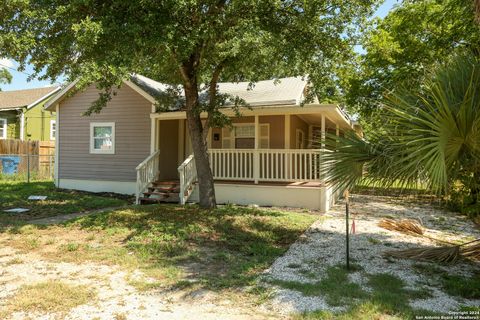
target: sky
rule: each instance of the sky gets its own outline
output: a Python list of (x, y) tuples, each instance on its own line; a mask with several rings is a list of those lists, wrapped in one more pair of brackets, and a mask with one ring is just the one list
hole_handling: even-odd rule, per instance
[[(64, 78), (57, 79), (57, 83), (52, 84), (48, 81), (40, 81), (36, 79), (32, 80), (29, 82), (27, 81), (28, 75), (32, 73), (33, 69), (31, 65), (27, 65), (26, 70), (23, 72), (16, 71), (18, 64), (14, 61), (9, 60), (0, 58), (0, 68), (6, 67), (12, 75), (12, 82), (9, 84), (2, 84), (1, 89), (5, 91), (10, 90), (16, 90), (33, 88), (44, 87), (55, 85), (58, 85), (64, 81)], [(376, 10), (375, 16), (381, 18), (385, 17), (395, 4), (397, 4), (402, 0), (387, 0)]]

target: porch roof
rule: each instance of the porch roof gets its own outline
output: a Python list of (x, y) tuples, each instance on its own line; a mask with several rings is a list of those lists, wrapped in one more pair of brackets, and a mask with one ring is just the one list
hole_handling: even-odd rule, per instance
[[(306, 104), (302, 106), (298, 105), (288, 105), (258, 106), (250, 108), (243, 107), (239, 109), (241, 116), (260, 116), (283, 115), (298, 115), (305, 121), (310, 124), (321, 123), (321, 119), (322, 115), (326, 116), (329, 120), (338, 125), (343, 129), (353, 129), (354, 124), (343, 110), (337, 104), (315, 104)], [(165, 120), (186, 119), (186, 111), (172, 111), (174, 112), (151, 113), (151, 118), (154, 119)], [(222, 109), (222, 113), (230, 117), (234, 117), (237, 116), (236, 112), (231, 109)], [(202, 113), (201, 115), (202, 119), (207, 117), (207, 113)]]

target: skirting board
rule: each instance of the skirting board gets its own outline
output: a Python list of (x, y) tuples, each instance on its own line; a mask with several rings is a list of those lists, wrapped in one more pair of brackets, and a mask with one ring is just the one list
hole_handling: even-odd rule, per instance
[(136, 182), (123, 182), (115, 181), (93, 180), (62, 179), (58, 179), (56, 185), (57, 187), (67, 189), (79, 190), (93, 192), (111, 192), (115, 193), (133, 195), (136, 191)]
[[(222, 204), (233, 203), (231, 204), (268, 206), (305, 208), (317, 210), (323, 213), (327, 212), (334, 203), (334, 198), (330, 187), (311, 187), (278, 186), (227, 184), (215, 183), (215, 190), (217, 203)], [(196, 186), (190, 198), (190, 201), (197, 202), (199, 198), (198, 190), (198, 186)]]

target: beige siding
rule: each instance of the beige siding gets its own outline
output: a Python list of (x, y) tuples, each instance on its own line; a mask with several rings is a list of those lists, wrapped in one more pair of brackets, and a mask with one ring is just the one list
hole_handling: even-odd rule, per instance
[(276, 116), (259, 116), (259, 123), (268, 123), (270, 126), (269, 138), (270, 142), (270, 149), (284, 149), (285, 145), (284, 141), (285, 139), (284, 129), (285, 123), (285, 115), (280, 115)]
[(308, 124), (299, 117), (295, 115), (292, 115), (291, 118), (290, 142), (290, 144), (291, 149), (296, 149), (296, 130), (299, 129), (303, 131), (304, 135), (304, 143), (303, 143), (305, 148), (307, 147), (308, 143), (307, 138), (308, 140)]
[[(136, 181), (135, 167), (145, 159), (150, 154), (150, 129), (151, 125), (149, 115), (151, 111), (151, 103), (129, 87), (124, 85), (100, 113), (89, 116), (81, 116), (98, 96), (98, 92), (93, 86), (65, 100), (60, 103), (59, 121), (57, 125), (59, 137), (59, 179), (67, 179), (101, 180), (118, 181)], [(90, 154), (90, 122), (115, 122), (115, 154)]]

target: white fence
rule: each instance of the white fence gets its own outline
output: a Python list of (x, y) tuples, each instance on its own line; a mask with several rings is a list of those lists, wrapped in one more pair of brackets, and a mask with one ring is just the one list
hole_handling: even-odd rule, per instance
[(150, 183), (157, 179), (159, 172), (159, 159), (160, 151), (156, 151), (148, 157), (141, 163), (136, 167), (137, 174), (136, 189), (136, 203), (139, 204), (139, 199), (142, 193), (146, 190)]
[(214, 178), (218, 180), (265, 181), (280, 181), (284, 182), (301, 181), (320, 181), (319, 165), (321, 160), (321, 149), (217, 149), (210, 149), (209, 152), (211, 168)]
[(179, 194), (180, 200), (180, 204), (185, 204), (191, 194), (193, 190), (193, 184), (197, 178), (197, 174), (194, 157), (195, 156), (191, 155), (178, 167), (178, 170), (180, 182), (180, 189)]

